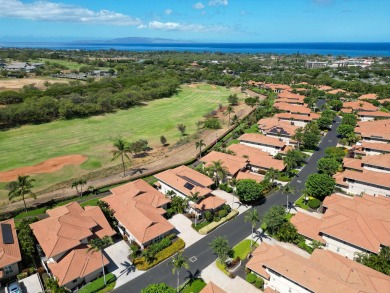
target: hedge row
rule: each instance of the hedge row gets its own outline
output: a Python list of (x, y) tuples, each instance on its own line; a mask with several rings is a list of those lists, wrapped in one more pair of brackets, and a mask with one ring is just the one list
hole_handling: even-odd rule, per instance
[[(104, 278), (102, 277), (99, 278), (91, 282), (84, 286), (79, 290), (78, 289), (78, 293), (92, 293), (97, 292), (102, 289), (106, 287), (104, 284)], [(110, 273), (106, 275), (106, 279), (107, 285), (112, 283), (116, 281), (116, 278), (114, 274)]]
[(205, 235), (211, 232), (224, 223), (229, 220), (235, 217), (239, 212), (236, 210), (232, 210), (226, 217), (219, 219), (221, 220), (217, 222), (213, 222), (206, 226), (202, 228), (198, 231), (201, 235)]
[(145, 271), (153, 267), (171, 256), (185, 247), (185, 242), (180, 238), (178, 238), (173, 244), (168, 247), (157, 253), (154, 260), (150, 263), (147, 262), (144, 257), (141, 257), (134, 259), (133, 265), (134, 264), (138, 270)]

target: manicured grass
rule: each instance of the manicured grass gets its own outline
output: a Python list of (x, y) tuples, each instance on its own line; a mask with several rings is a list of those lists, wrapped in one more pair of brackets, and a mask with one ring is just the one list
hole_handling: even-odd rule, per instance
[(294, 215), (295, 214), (288, 213), (286, 216), (286, 220), (288, 221), (292, 220), (291, 219)]
[(211, 223), (205, 220), (204, 221), (200, 223), (195, 226), (194, 224), (193, 228), (197, 231), (198, 231), (202, 228), (208, 225), (209, 224)]
[(182, 293), (199, 293), (206, 285), (206, 283), (201, 279), (197, 279), (191, 283), (187, 283), (187, 285), (181, 290), (179, 291)]
[(82, 207), (89, 206), (97, 206), (97, 202), (100, 200), (97, 198), (93, 199), (87, 201), (80, 204)]
[(225, 268), (224, 266), (218, 258), (216, 261), (216, 265), (218, 269), (222, 271), (224, 274), (229, 275), (229, 273)]
[(106, 286), (104, 284), (104, 278), (102, 277), (99, 278), (82, 287), (78, 292), (79, 293), (89, 293), (108, 292), (106, 287), (110, 286), (112, 289), (115, 285), (116, 278), (114, 274), (110, 273), (106, 275), (106, 277), (107, 286)]
[(46, 212), (47, 208), (45, 207), (37, 209), (36, 209), (21, 213), (16, 216), (15, 215), (15, 219), (21, 219), (27, 217), (38, 216), (36, 215), (44, 214)]
[[(139, 139), (147, 139), (152, 148), (161, 147), (160, 136), (164, 135), (171, 145), (180, 140), (180, 134), (176, 127), (180, 122), (187, 126), (187, 134), (194, 134), (197, 130), (196, 123), (206, 113), (217, 108), (219, 103), (226, 104), (228, 95), (232, 93), (229, 89), (221, 87), (212, 87), (208, 85), (202, 85), (196, 88), (183, 85), (179, 93), (169, 98), (152, 101), (145, 106), (136, 107), (126, 110), (121, 110), (114, 113), (82, 119), (61, 120), (39, 125), (29, 125), (5, 131), (0, 132), (0, 171), (10, 170), (28, 165), (33, 165), (54, 157), (75, 154), (87, 155), (88, 160), (80, 166), (69, 165), (57, 172), (33, 175), (35, 182), (35, 191), (63, 181), (77, 177), (103, 167), (107, 167), (120, 164), (120, 160), (112, 162), (110, 153), (114, 139), (119, 136), (131, 141)], [(6, 200), (7, 191), (3, 188), (5, 184), (0, 184), (0, 199)]]
[[(251, 241), (250, 239), (246, 239), (242, 241), (234, 247), (233, 248), (234, 254), (234, 258), (239, 257), (241, 258), (239, 259), (245, 259), (251, 250)], [(253, 246), (256, 247), (259, 245), (255, 242), (253, 242)]]
[(259, 129), (257, 124), (252, 125), (249, 129), (245, 129), (244, 132), (247, 133), (259, 133)]
[(233, 139), (229, 141), (228, 146), (232, 145), (233, 144), (238, 144), (241, 142), (237, 139)]
[[(311, 208), (307, 205), (305, 200), (303, 196), (301, 197), (296, 201), (295, 200), (295, 205), (301, 208), (307, 210)], [(309, 197), (309, 200), (313, 198), (314, 197)]]

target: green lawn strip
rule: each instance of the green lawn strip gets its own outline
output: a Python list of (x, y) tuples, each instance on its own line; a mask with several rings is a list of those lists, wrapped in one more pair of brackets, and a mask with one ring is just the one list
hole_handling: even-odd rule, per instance
[(87, 206), (97, 206), (97, 202), (101, 199), (97, 198), (96, 198), (89, 200), (81, 203), (80, 206), (84, 207)]
[(259, 133), (259, 129), (257, 123), (253, 125), (249, 128), (244, 130), (245, 133)]
[(232, 210), (227, 216), (220, 219), (221, 220), (217, 222), (213, 222), (198, 230), (199, 234), (204, 235), (208, 234), (227, 221), (231, 220), (233, 218), (238, 215), (239, 212), (236, 210)]
[(193, 223), (192, 227), (197, 231), (198, 231), (204, 227), (210, 224), (211, 223), (205, 220), (204, 221), (200, 223), (195, 226)]
[(226, 269), (224, 265), (223, 265), (219, 259), (218, 260), (217, 258), (216, 263), (217, 268), (221, 270), (224, 274), (229, 275), (229, 273)]
[(294, 204), (299, 207), (303, 209), (308, 210), (309, 208), (310, 207), (306, 204), (304, 203), (306, 202), (303, 196), (301, 197), (297, 200), (296, 200)]
[(201, 279), (197, 279), (192, 282), (190, 280), (180, 291), (180, 293), (199, 293), (206, 285), (206, 283)]
[[(151, 147), (161, 146), (160, 138), (161, 134), (167, 138), (167, 142), (172, 145), (180, 139), (180, 134), (176, 127), (178, 123), (186, 124), (188, 135), (197, 132), (196, 122), (201, 119), (204, 114), (216, 109), (220, 103), (227, 105), (226, 97), (233, 92), (222, 87), (210, 88), (206, 86), (206, 90), (182, 86), (178, 94), (168, 98), (151, 101), (145, 106), (140, 106), (103, 115), (82, 119), (62, 120), (36, 125), (28, 125), (0, 132), (0, 171), (10, 170), (28, 165), (34, 165), (53, 157), (75, 154), (87, 155), (88, 160), (80, 166), (70, 165), (57, 172), (52, 173), (31, 175), (35, 180), (35, 191), (41, 190), (56, 183), (72, 179), (97, 169), (119, 165), (119, 161), (111, 161), (112, 156), (110, 153), (113, 141), (116, 137), (121, 136), (130, 141), (134, 141), (138, 139), (147, 139)], [(0, 197), (5, 198), (8, 192), (1, 185)]]
[(228, 146), (232, 145), (233, 144), (238, 144), (241, 142), (237, 139), (232, 139), (232, 141), (231, 139), (227, 145)]
[(40, 215), (45, 213), (47, 209), (47, 207), (44, 207), (40, 208), (32, 210), (25, 212), (23, 212), (14, 217), (16, 219), (20, 219), (24, 218), (29, 217)]
[(288, 213), (286, 216), (286, 220), (288, 221), (292, 220), (291, 219), (294, 215), (295, 214)]
[[(234, 254), (234, 258), (239, 257), (241, 258), (239, 259), (245, 259), (250, 252), (251, 250), (251, 241), (250, 239), (246, 239), (242, 241), (234, 247), (233, 248)], [(253, 241), (253, 246), (256, 247), (258, 246), (258, 243), (254, 242)]]
[[(105, 292), (109, 292), (107, 291), (101, 291), (102, 289), (106, 289), (108, 288), (104, 285), (104, 281), (103, 277), (101, 277), (91, 282), (84, 286), (79, 290), (78, 289), (78, 293), (90, 293)], [(115, 285), (116, 278), (114, 274), (110, 273), (106, 275), (106, 278), (107, 286), (114, 287)], [(112, 285), (113, 283), (114, 285), (114, 286)]]

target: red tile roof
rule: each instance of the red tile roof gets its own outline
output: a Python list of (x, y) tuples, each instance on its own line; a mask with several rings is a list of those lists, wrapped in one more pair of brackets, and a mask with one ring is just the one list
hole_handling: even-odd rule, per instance
[(378, 107), (375, 106), (365, 101), (352, 101), (350, 102), (344, 102), (343, 104), (343, 108), (347, 109), (351, 109), (355, 111), (359, 111), (374, 112), (378, 111)]
[(2, 224), (9, 224), (11, 227), (13, 242), (8, 244), (4, 243), (4, 239), (2, 234), (2, 230), (0, 228), (0, 268), (6, 267), (7, 266), (18, 262), (22, 260), (17, 233), (16, 233), (14, 220), (13, 218), (11, 219), (0, 222), (0, 226)]
[(244, 134), (237, 139), (241, 141), (242, 141), (258, 143), (262, 145), (280, 147), (278, 148), (283, 148), (286, 144), (285, 142), (276, 138), (263, 135), (259, 133), (258, 134), (254, 133), (246, 133)]
[(293, 105), (286, 103), (275, 103), (274, 106), (276, 108), (279, 110), (294, 114), (310, 114), (311, 110), (308, 108), (304, 106), (298, 105)]
[(276, 135), (287, 136), (289, 137), (294, 135), (296, 130), (300, 127), (293, 125), (289, 122), (285, 121), (279, 121), (281, 120), (275, 117), (270, 117), (272, 118), (264, 118), (258, 121), (257, 123), (259, 127), (259, 129), (266, 133), (267, 134)]
[(357, 123), (357, 127), (355, 127), (355, 133), (360, 135), (364, 138), (368, 138), (369, 137), (373, 139), (378, 138), (380, 138), (386, 140), (390, 140), (390, 119), (385, 119), (387, 120), (366, 121), (364, 122), (360, 121)]
[(225, 293), (227, 292), (223, 290), (212, 282), (210, 282), (199, 292), (202, 293)]
[(201, 158), (201, 161), (205, 163), (207, 167), (212, 166), (212, 163), (217, 161), (221, 161), (223, 166), (225, 166), (230, 174), (233, 175), (235, 174), (240, 170), (247, 166), (247, 160), (244, 158), (240, 158), (233, 155), (232, 155), (227, 154), (219, 152), (213, 151)]
[(31, 224), (29, 224), (34, 234), (47, 257), (52, 257), (72, 249), (80, 245), (82, 240), (95, 235), (99, 237), (110, 236), (116, 234), (109, 224), (99, 207), (87, 207), (84, 209), (76, 202), (72, 202), (72, 203), (46, 211), (49, 216), (50, 217)]
[(358, 99), (359, 100), (376, 100), (378, 96), (375, 94), (363, 94), (365, 95), (361, 95)]

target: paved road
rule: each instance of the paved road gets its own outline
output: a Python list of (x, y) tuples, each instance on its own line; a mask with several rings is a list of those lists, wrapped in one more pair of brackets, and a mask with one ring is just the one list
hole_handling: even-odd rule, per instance
[[(189, 263), (190, 267), (188, 271), (182, 270), (180, 277), (180, 282), (184, 282), (186, 277), (190, 274), (195, 274), (205, 268), (216, 259), (209, 245), (214, 238), (218, 236), (224, 236), (228, 239), (231, 246), (236, 245), (250, 234), (251, 228), (250, 223), (244, 221), (244, 213), (220, 227), (202, 239), (186, 249), (183, 254), (189, 258)], [(331, 146), (336, 146), (338, 140), (336, 130), (341, 119), (337, 117), (331, 131), (328, 132), (321, 142), (318, 148), (310, 158), (307, 163), (298, 175), (292, 180), (290, 184), (296, 190), (295, 194), (288, 197), (291, 203), (299, 198), (300, 192), (304, 187), (304, 183), (309, 175), (317, 172), (317, 160), (324, 156), (324, 149)], [(176, 287), (176, 277), (172, 273), (171, 267), (168, 259), (146, 273), (113, 291), (117, 293), (139, 292), (149, 284), (154, 283), (159, 283), (164, 282), (171, 286)], [(256, 207), (261, 216), (271, 207), (275, 205), (286, 205), (286, 196), (278, 191), (269, 196), (264, 203)]]

